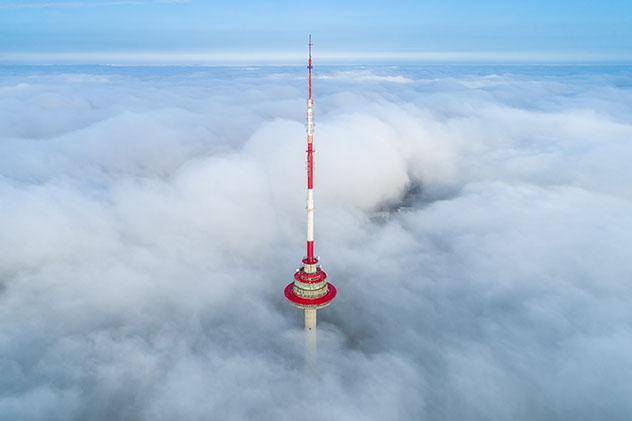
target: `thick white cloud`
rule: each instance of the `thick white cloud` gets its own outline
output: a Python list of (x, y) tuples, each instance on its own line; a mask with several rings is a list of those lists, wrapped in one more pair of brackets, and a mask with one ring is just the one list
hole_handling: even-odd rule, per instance
[(487, 419), (628, 419), (632, 411), (631, 259), (632, 205), (632, 92), (626, 68), (558, 67), (432, 67), (319, 68), (316, 90), (317, 249), (340, 294), (335, 304), (320, 313), (319, 375), (304, 371), (300, 312), (283, 301), (282, 290), (299, 263), (304, 242), (304, 68), (1, 68), (0, 73), (0, 419), (338, 419)]

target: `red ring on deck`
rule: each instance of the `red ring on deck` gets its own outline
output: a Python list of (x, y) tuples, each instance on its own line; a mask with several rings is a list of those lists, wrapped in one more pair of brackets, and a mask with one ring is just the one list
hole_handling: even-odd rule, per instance
[(303, 265), (304, 264), (308, 264), (313, 265), (318, 263), (319, 261), (318, 259), (314, 257), (314, 258), (310, 260), (310, 258), (306, 257), (302, 260)]
[(310, 274), (300, 271), (295, 272), (294, 277), (295, 280), (300, 283), (310, 284), (317, 283), (321, 282), (327, 278), (327, 276), (325, 272), (319, 269), (316, 273)]
[(333, 284), (329, 283), (328, 286), (328, 292), (323, 296), (318, 298), (312, 299), (303, 298), (296, 295), (293, 290), (294, 283), (291, 283), (285, 287), (284, 293), (286, 297), (290, 302), (299, 307), (318, 308), (323, 307), (327, 305), (334, 299), (337, 294), (337, 291)]

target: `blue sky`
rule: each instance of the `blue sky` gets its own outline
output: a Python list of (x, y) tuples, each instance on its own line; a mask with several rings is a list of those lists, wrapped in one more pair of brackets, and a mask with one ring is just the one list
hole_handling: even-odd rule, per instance
[(294, 61), (303, 54), (306, 33), (313, 32), (321, 57), (332, 59), (345, 58), (360, 60), (364, 58), (454, 60), (474, 60), (629, 61), (632, 56), (632, 2), (628, 0), (592, 1), (531, 0), (445, 1), (319, 1), (309, 2), (272, 0), (264, 1), (138, 0), (22, 0), (0, 0), (0, 61), (42, 61), (71, 60), (91, 62), (117, 57), (122, 60), (193, 60), (197, 57), (218, 60), (244, 59)]

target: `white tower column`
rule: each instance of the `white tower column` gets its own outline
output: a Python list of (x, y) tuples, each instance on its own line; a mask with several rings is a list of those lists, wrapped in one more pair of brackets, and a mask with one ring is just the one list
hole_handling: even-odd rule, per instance
[(311, 309), (307, 308), (304, 310), (305, 318), (305, 329), (308, 330), (313, 330), (316, 328), (317, 320), (317, 310), (315, 309)]
[(305, 317), (305, 342), (306, 360), (307, 368), (311, 370), (315, 370), (317, 358), (317, 331), (316, 327), (317, 317), (317, 309), (304, 309)]

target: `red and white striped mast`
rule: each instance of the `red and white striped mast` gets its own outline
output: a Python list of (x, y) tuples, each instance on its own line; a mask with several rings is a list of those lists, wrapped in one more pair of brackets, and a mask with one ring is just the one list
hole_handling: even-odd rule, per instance
[(307, 112), (307, 207), (307, 259), (310, 263), (315, 261), (314, 252), (314, 219), (313, 196), (313, 130), (314, 126), (313, 119), (312, 77), (312, 48), (311, 35), (310, 33), (308, 44), (308, 89)]
[(307, 202), (306, 206), (307, 214), (307, 250), (306, 257), (302, 260), (303, 266), (294, 274), (294, 281), (285, 288), (285, 296), (291, 303), (300, 308), (304, 309), (305, 315), (305, 330), (314, 330), (316, 326), (316, 311), (330, 304), (336, 295), (336, 288), (331, 284), (327, 282), (327, 275), (321, 268), (314, 254), (314, 200), (313, 196), (314, 182), (313, 131), (314, 133), (312, 86), (312, 43), (309, 35), (308, 82), (307, 119)]

